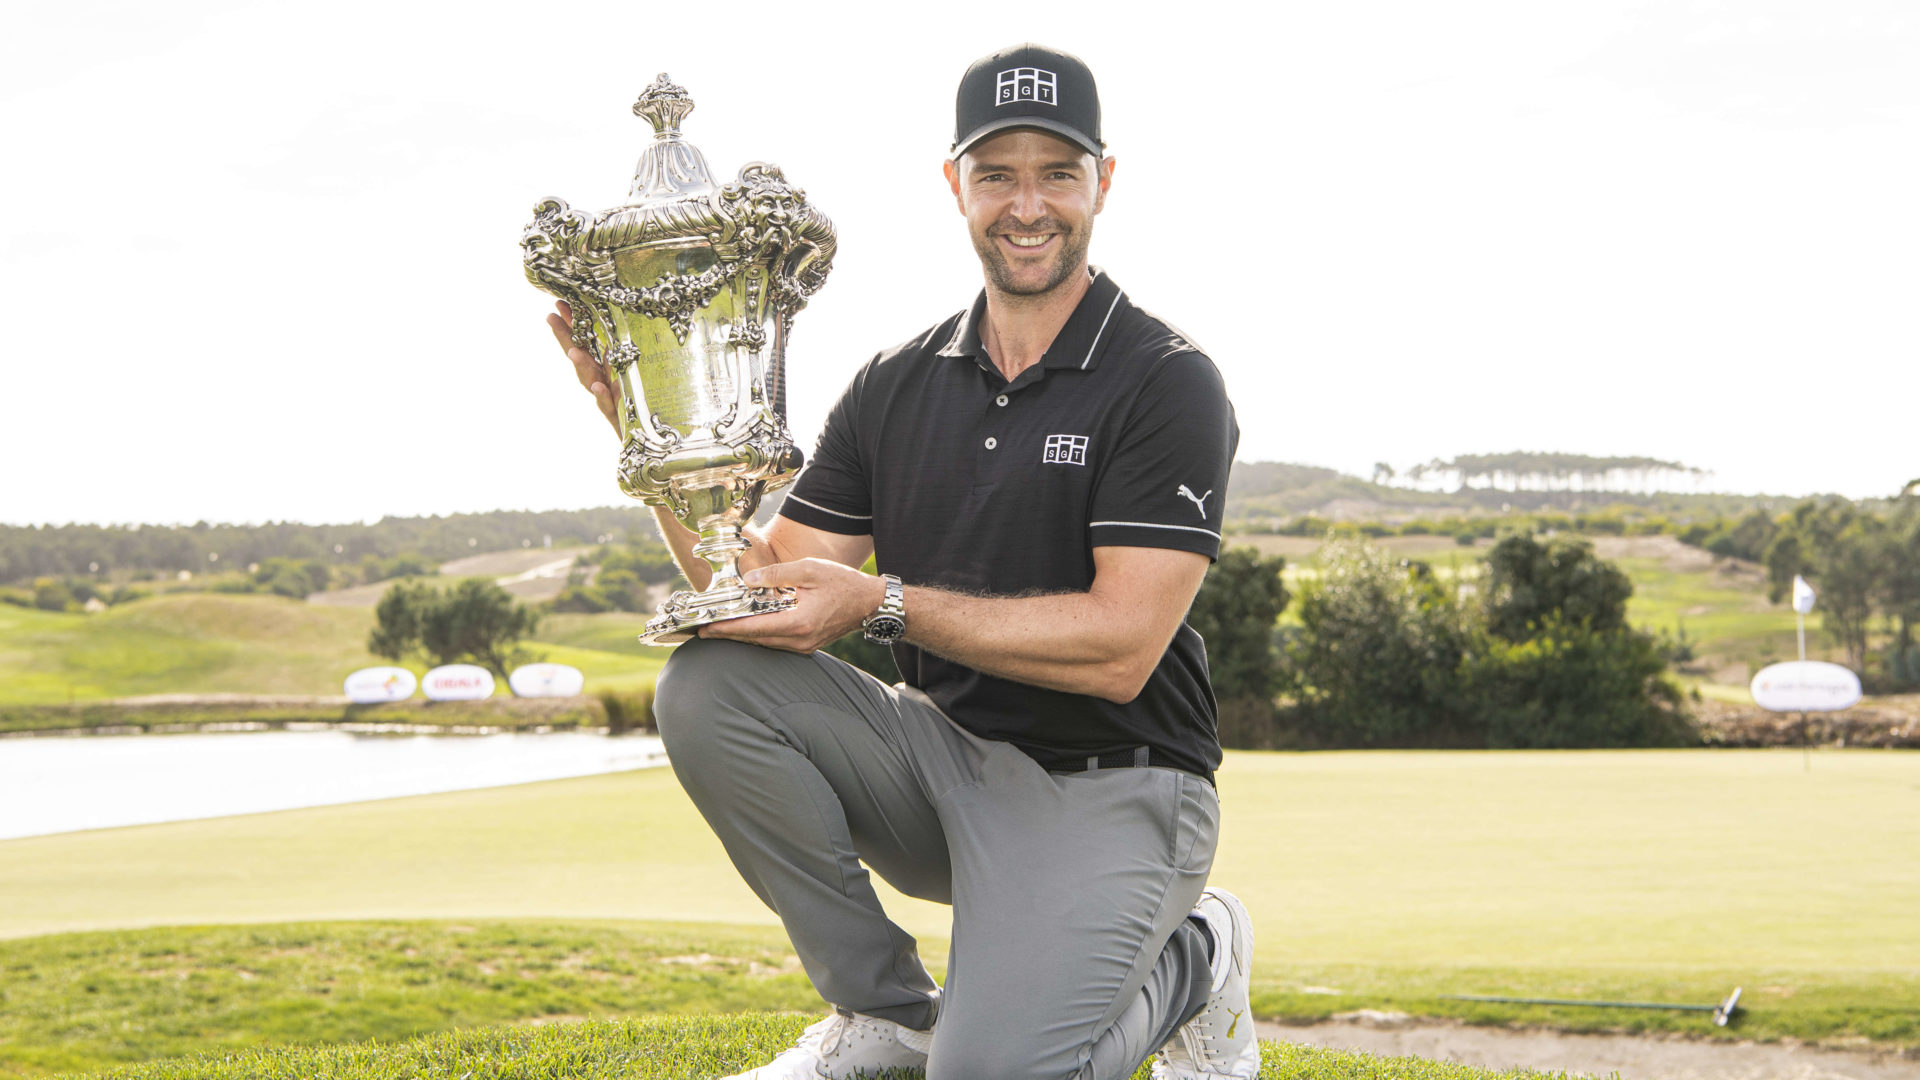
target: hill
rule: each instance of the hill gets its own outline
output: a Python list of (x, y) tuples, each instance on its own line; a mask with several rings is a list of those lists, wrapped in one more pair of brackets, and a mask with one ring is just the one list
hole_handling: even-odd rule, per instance
[[(309, 695), (338, 695), (347, 672), (384, 661), (366, 652), (365, 642), (374, 622), (371, 608), (318, 605), (276, 596), (174, 592), (122, 605), (95, 614), (55, 613), (0, 604), (0, 699), (10, 704), (55, 704), (174, 692)], [(664, 659), (664, 652), (648, 652), (632, 640), (645, 618), (610, 614), (583, 632), (577, 617), (555, 619), (555, 640), (535, 639), (532, 650), (549, 660), (571, 664), (588, 674), (588, 692), (650, 684)]]

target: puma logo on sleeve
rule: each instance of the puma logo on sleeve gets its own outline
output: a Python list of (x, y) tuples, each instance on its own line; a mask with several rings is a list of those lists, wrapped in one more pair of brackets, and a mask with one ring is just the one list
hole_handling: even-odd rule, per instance
[(1178, 487), (1177, 494), (1193, 503), (1204, 521), (1206, 517), (1205, 500), (1213, 494), (1212, 490), (1207, 491), (1204, 495), (1195, 495), (1187, 485), (1183, 484)]

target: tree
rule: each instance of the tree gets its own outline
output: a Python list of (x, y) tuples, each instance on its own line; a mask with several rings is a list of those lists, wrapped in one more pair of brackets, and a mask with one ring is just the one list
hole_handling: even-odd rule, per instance
[(422, 584), (399, 584), (388, 590), (376, 607), (376, 625), (367, 643), (371, 653), (396, 661), (417, 650), (436, 664), (473, 661), (505, 679), (511, 668), (534, 658), (518, 644), (536, 630), (540, 616), (487, 578), (468, 578), (441, 592)]
[(1459, 742), (1463, 736), (1455, 674), (1465, 652), (1467, 635), (1462, 614), (1448, 592), (1424, 564), (1397, 562), (1378, 549), (1356, 541), (1334, 540), (1319, 551), (1320, 575), (1303, 585), (1299, 598), (1300, 632), (1289, 641), (1285, 655), (1296, 703), (1291, 712), (1320, 739), (1344, 745), (1399, 745)]
[(419, 648), (421, 619), (424, 611), (438, 602), (436, 593), (425, 585), (401, 583), (389, 588), (377, 603), (375, 608), (376, 624), (368, 639), (367, 649), (373, 655), (397, 661)]
[(1219, 700), (1247, 698), (1270, 703), (1279, 685), (1278, 655), (1273, 642), (1274, 626), (1291, 599), (1281, 577), (1286, 561), (1281, 557), (1264, 558), (1252, 547), (1226, 548), (1209, 570), (1185, 620), (1204, 639), (1213, 689)]
[(1633, 590), (1629, 577), (1615, 566), (1596, 557), (1588, 541), (1557, 536), (1544, 545), (1530, 536), (1515, 534), (1502, 539), (1489, 553), (1483, 603), (1489, 632), (1509, 641), (1525, 641), (1539, 634), (1549, 614), (1558, 613), (1566, 623), (1588, 625), (1594, 632), (1607, 633), (1626, 626), (1626, 604)]
[(1889, 652), (1889, 672), (1895, 683), (1909, 686), (1920, 683), (1920, 651), (1914, 640), (1914, 624), (1920, 621), (1920, 493), (1910, 485), (1890, 520), (1883, 541), (1885, 548), (1885, 577), (1882, 584), (1884, 609), (1889, 618), (1898, 620), (1898, 629), (1894, 643)]
[(1695, 739), (1679, 709), (1679, 692), (1662, 678), (1667, 662), (1662, 648), (1651, 636), (1624, 627), (1602, 633), (1552, 611), (1536, 624), (1529, 640), (1513, 642), (1486, 635), (1462, 670), (1461, 691), (1486, 733), (1486, 745), (1492, 748), (1632, 747), (1683, 745)]
[(1822, 502), (1808, 500), (1793, 508), (1766, 552), (1770, 602), (1779, 603), (1789, 595), (1794, 575), (1803, 575), (1816, 587), (1822, 625), (1846, 653), (1850, 666), (1864, 671), (1869, 626), (1876, 603), (1886, 608), (1888, 579), (1899, 562), (1887, 537), (1888, 523), (1841, 500)]

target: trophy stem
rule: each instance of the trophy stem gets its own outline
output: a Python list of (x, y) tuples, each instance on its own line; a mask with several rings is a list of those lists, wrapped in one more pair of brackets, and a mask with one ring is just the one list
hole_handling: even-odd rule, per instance
[(702, 529), (700, 541), (692, 549), (693, 554), (706, 560), (713, 567), (713, 576), (706, 593), (716, 593), (722, 591), (745, 591), (738, 568), (738, 558), (751, 548), (751, 543), (743, 536), (739, 523), (723, 522)]
[(701, 625), (785, 609), (796, 603), (791, 589), (754, 589), (746, 586), (739, 573), (738, 558), (752, 547), (737, 522), (717, 522), (702, 528), (700, 541), (693, 547), (693, 554), (708, 561), (714, 572), (708, 587), (701, 591), (681, 590), (674, 593), (639, 638), (642, 644), (672, 645), (692, 638)]

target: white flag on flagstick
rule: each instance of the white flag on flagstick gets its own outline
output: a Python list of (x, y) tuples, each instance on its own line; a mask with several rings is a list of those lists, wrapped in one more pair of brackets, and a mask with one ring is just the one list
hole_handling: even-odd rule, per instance
[(1796, 574), (1793, 582), (1792, 601), (1793, 607), (1796, 612), (1803, 615), (1811, 612), (1814, 606), (1815, 598), (1814, 590), (1801, 576)]

